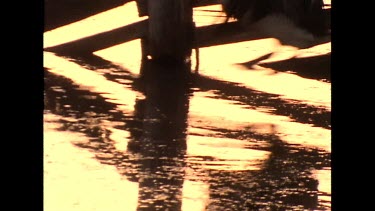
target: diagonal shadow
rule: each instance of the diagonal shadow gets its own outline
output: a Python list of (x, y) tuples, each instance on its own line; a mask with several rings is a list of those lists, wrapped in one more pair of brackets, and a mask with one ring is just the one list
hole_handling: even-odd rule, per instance
[[(203, 91), (215, 91), (218, 99), (224, 99), (238, 102), (242, 104), (250, 106), (251, 109), (264, 108), (268, 108), (269, 113), (277, 115), (286, 116), (297, 122), (309, 124), (327, 129), (331, 129), (331, 112), (327, 109), (314, 106), (295, 100), (285, 100), (281, 98), (277, 94), (267, 93), (241, 86), (235, 83), (215, 79), (194, 73), (193, 78), (192, 86)], [(110, 67), (118, 70), (119, 71), (125, 71), (126, 75), (119, 76), (118, 74), (105, 73), (104, 76), (111, 81), (118, 82), (119, 77), (123, 77), (133, 82), (133, 90), (140, 91), (139, 85), (142, 79), (135, 76), (132, 76), (130, 72), (122, 67), (100, 57), (92, 54), (90, 54), (83, 57), (71, 57), (78, 63), (84, 66), (88, 66), (92, 69), (99, 68), (106, 68)]]
[(274, 70), (282, 72), (290, 71), (302, 77), (312, 79), (323, 80), (329, 82), (331, 81), (330, 71), (331, 61), (331, 53), (326, 54), (308, 57), (298, 58), (293, 58), (285, 60), (272, 62), (260, 62), (266, 59), (271, 55), (266, 55), (251, 61), (240, 63), (240, 65), (249, 69), (252, 69), (253, 65), (257, 65), (268, 68), (272, 68)]
[[(244, 210), (244, 206), (248, 210), (327, 210), (330, 208), (324, 206), (318, 196), (324, 193), (318, 189), (319, 182), (311, 173), (311, 169), (323, 169), (331, 166), (331, 157), (330, 153), (314, 149), (306, 149), (284, 143), (276, 134), (272, 134), (266, 139), (270, 144), (269, 149), (264, 149), (272, 153), (263, 165), (261, 170), (232, 172), (230, 171), (211, 171), (209, 174), (211, 179), (210, 196), (214, 202), (211, 206), (236, 210)], [(242, 197), (245, 192), (246, 197)], [(236, 178), (229, 180), (227, 178)]]
[[(58, 45), (46, 48), (44, 50), (68, 55), (77, 54), (90, 53), (117, 45), (123, 43), (137, 39), (147, 37), (148, 21), (147, 19), (108, 31), (99, 33), (94, 35)], [(253, 31), (244, 31), (241, 27), (238, 22), (232, 22), (230, 23), (223, 23), (206, 26), (198, 27), (195, 30), (195, 42), (194, 48), (198, 48), (214, 46), (233, 43), (269, 38), (271, 37), (255, 30)], [(323, 39), (317, 39), (310, 47), (329, 42), (329, 38), (324, 37)]]
[(248, 105), (251, 109), (266, 108), (268, 113), (284, 116), (288, 117), (294, 121), (306, 124), (311, 124), (317, 127), (321, 127), (327, 129), (331, 129), (331, 112), (324, 108), (316, 107), (297, 100), (283, 100), (279, 95), (263, 92), (238, 85), (237, 83), (222, 81), (203, 76), (196, 76), (195, 86), (204, 91), (215, 91), (218, 99), (224, 99), (238, 102), (243, 105)]
[(124, 26), (108, 31), (103, 32), (76, 40), (58, 45), (46, 48), (43, 50), (54, 52), (61, 54), (70, 55), (79, 55), (86, 54), (90, 53), (113, 46), (126, 42), (140, 38), (146, 35), (148, 24), (148, 20), (143, 20), (138, 22), (137, 22)]
[[(171, 206), (176, 210), (180, 210), (182, 200), (175, 195), (180, 195), (184, 178), (190, 179), (184, 170), (188, 166), (208, 179), (211, 202), (208, 208), (232, 209), (241, 210), (245, 207), (257, 210), (270, 207), (274, 210), (298, 210), (299, 206), (303, 205), (305, 209), (316, 209), (319, 202), (317, 196), (321, 194), (317, 188), (318, 182), (311, 173), (311, 169), (321, 169), (331, 166), (330, 153), (316, 149), (304, 148), (303, 146), (286, 144), (275, 134), (260, 134), (247, 131), (234, 131), (223, 128), (210, 128), (219, 131), (226, 137), (233, 137), (233, 131), (249, 141), (263, 141), (269, 143), (252, 149), (269, 151), (270, 155), (259, 170), (231, 171), (224, 171), (199, 169), (199, 166), (189, 166), (185, 159), (185, 145), (169, 145), (157, 143), (149, 143), (148, 139), (142, 140), (143, 145), (135, 154), (133, 150), (119, 150), (110, 136), (111, 131), (106, 131), (104, 126), (96, 123), (93, 119), (103, 119), (115, 122), (125, 122), (125, 125), (117, 126), (117, 129), (128, 131), (132, 133), (131, 142), (146, 137), (157, 138), (160, 130), (166, 126), (164, 133), (172, 136), (166, 140), (170, 141), (177, 137), (185, 139), (186, 119), (187, 110), (186, 97), (176, 98), (177, 102), (166, 105), (159, 104), (165, 101), (158, 99), (159, 93), (163, 93), (164, 87), (151, 99), (140, 100), (136, 102), (134, 116), (128, 116), (122, 113), (110, 112), (115, 109), (115, 104), (108, 102), (101, 96), (86, 90), (77, 89), (68, 79), (46, 72), (46, 96), (47, 100), (46, 109), (65, 117), (74, 117), (79, 121), (69, 121), (69, 118), (58, 120), (63, 126), (59, 129), (85, 133), (90, 139), (86, 142), (74, 141), (75, 146), (91, 150), (97, 160), (103, 164), (115, 166), (121, 174), (126, 176), (128, 180), (138, 183), (140, 188), (138, 202), (143, 206), (156, 208), (162, 203), (158, 198), (164, 190), (164, 196), (169, 196), (164, 202), (163, 206)], [(160, 108), (166, 113), (170, 112), (175, 115), (167, 115), (168, 119), (158, 115), (159, 122), (147, 122), (150, 106)], [(180, 105), (184, 109), (172, 109), (173, 105)], [(157, 83), (150, 87), (150, 91), (161, 85)], [(174, 120), (178, 119), (177, 124), (164, 120)], [(53, 87), (60, 87), (64, 92), (56, 90)], [(154, 200), (154, 204), (146, 204), (150, 200)], [(174, 96), (181, 96), (179, 92)], [(208, 157), (200, 159), (211, 159)], [(148, 134), (141, 131), (148, 131)], [(173, 134), (176, 129), (177, 133)]]
[(242, 63), (238, 64), (246, 67), (249, 69), (252, 69), (253, 66), (258, 64), (258, 63), (271, 57), (273, 53), (268, 53), (268, 54), (261, 56), (257, 58), (244, 63)]
[(133, 0), (44, 0), (44, 31), (48, 31), (83, 19), (88, 17), (111, 9), (122, 5)]
[[(186, 151), (186, 139), (187, 117), (189, 105), (189, 90), (184, 77), (181, 72), (171, 70), (175, 73), (172, 77), (171, 71), (164, 72), (164, 74), (157, 74), (157, 80), (145, 80), (143, 92), (147, 96), (143, 99), (135, 99), (134, 112), (124, 113), (116, 111), (116, 104), (107, 101), (104, 97), (97, 93), (93, 93), (88, 90), (77, 89), (69, 79), (57, 76), (46, 71), (45, 77), (46, 85), (45, 94), (47, 100), (46, 109), (63, 116), (76, 118), (77, 121), (70, 122), (62, 118), (58, 121), (63, 125), (61, 130), (67, 130), (83, 132), (90, 138), (88, 142), (79, 142), (73, 143), (78, 147), (91, 149), (98, 161), (102, 163), (116, 166), (121, 173), (128, 177), (130, 181), (137, 182), (139, 191), (138, 198), (138, 210), (144, 210), (145, 206), (149, 210), (159, 210), (158, 207), (168, 207), (172, 210), (181, 210), (181, 194), (184, 177), (184, 155)], [(111, 132), (100, 122), (104, 119), (113, 122), (120, 122), (124, 124), (115, 128), (129, 132), (129, 141), (125, 152), (117, 149), (110, 137)], [(152, 74), (159, 71), (147, 71)], [(155, 79), (152, 75), (149, 79)]]
[[(138, 22), (112, 30), (100, 33), (56, 46), (46, 48), (43, 50), (70, 54), (88, 52), (92, 52), (106, 48), (136, 39), (142, 38), (147, 36), (148, 26), (148, 20), (143, 20)], [(199, 27), (195, 28), (195, 48), (207, 47), (212, 46), (239, 42), (267, 38), (271, 37), (257, 30), (245, 31), (238, 22), (231, 22)], [(56, 18), (59, 10), (65, 12), (62, 17), (71, 17), (72, 20), (68, 19), (64, 20), (60, 20), (60, 24), (83, 18), (103, 10), (109, 9), (124, 3), (129, 2), (129, 0), (114, 0), (104, 3), (101, 1), (93, 7), (92, 4), (85, 4), (87, 0), (82, 0), (78, 3), (77, 1), (72, 2), (70, 1), (61, 3), (56, 0), (46, 0), (45, 7), (45, 15), (46, 19), (45, 24), (45, 28), (52, 27), (48, 20)], [(218, 0), (194, 0), (194, 6), (205, 6), (219, 3)], [(330, 37), (323, 37), (316, 40), (308, 46), (311, 47), (320, 44), (325, 43), (330, 41)], [(76, 16), (74, 15), (76, 10)]]
[[(148, 26), (148, 21), (147, 19), (108, 31), (103, 32), (76, 40), (58, 45), (46, 48), (44, 50), (68, 55), (90, 53), (117, 45), (147, 36)], [(196, 34), (195, 47), (199, 48), (238, 42), (266, 38), (263, 34), (254, 31), (250, 33), (238, 33), (243, 31), (240, 25), (236, 22), (231, 23), (227, 23), (215, 24), (207, 26), (197, 27), (195, 33)]]
[[(114, 8), (122, 5), (128, 2), (135, 1), (133, 0), (44, 0), (44, 31), (49, 31), (68, 24), (81, 20), (88, 17)], [(220, 0), (193, 0), (194, 7), (206, 6), (220, 3)]]

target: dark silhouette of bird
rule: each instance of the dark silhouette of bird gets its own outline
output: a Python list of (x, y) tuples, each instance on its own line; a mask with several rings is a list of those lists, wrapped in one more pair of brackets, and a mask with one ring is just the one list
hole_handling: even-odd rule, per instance
[(238, 20), (243, 28), (247, 30), (256, 30), (267, 36), (277, 38), (281, 44), (295, 46), (299, 48), (305, 48), (311, 46), (315, 41), (317, 37), (328, 35), (329, 29), (328, 31), (327, 17), (324, 11), (324, 4), (323, 0), (221, 0), (222, 8), (227, 17), (227, 21), (231, 18)]

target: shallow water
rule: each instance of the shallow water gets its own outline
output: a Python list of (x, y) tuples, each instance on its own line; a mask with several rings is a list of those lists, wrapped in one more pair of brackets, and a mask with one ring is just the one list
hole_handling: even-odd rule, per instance
[[(141, 62), (140, 40), (136, 40), (107, 48), (88, 55), (60, 55), (50, 52), (44, 52), (45, 81), (44, 144), (44, 200), (45, 210), (239, 210), (330, 210), (331, 204), (331, 157), (330, 89), (329, 64), (330, 42), (302, 50), (280, 45), (272, 38), (265, 39), (201, 48), (199, 73), (190, 74), (190, 67), (167, 67)], [(134, 2), (130, 2), (112, 10), (45, 33), (45, 47), (63, 43), (139, 20), (135, 15), (126, 20), (121, 19), (126, 11), (132, 14), (136, 11)], [(196, 12), (195, 21), (203, 24), (219, 20)], [(254, 61), (268, 53), (272, 56), (259, 62)], [(314, 68), (315, 74), (307, 74), (306, 66)], [(315, 58), (315, 65), (310, 65), (308, 58)], [(140, 68), (146, 71), (145, 77), (140, 77)], [(115, 23), (111, 19), (124, 21)]]

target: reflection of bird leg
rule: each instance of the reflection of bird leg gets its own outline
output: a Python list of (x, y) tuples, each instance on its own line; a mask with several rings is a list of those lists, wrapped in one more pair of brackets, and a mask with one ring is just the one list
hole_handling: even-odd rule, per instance
[(194, 49), (195, 51), (195, 55), (196, 63), (194, 72), (197, 73), (199, 73), (199, 66), (200, 62), (199, 55), (199, 47), (195, 47)]
[(274, 155), (280, 155), (280, 153), (286, 153), (288, 151), (285, 145), (285, 144), (280, 138), (277, 134), (277, 129), (275, 125), (273, 124), (271, 124), (270, 133), (271, 136), (270, 137), (271, 150)]
[(195, 57), (196, 63), (194, 71), (196, 73), (200, 72), (199, 71), (199, 66), (200, 62), (199, 57), (199, 47), (197, 46), (196, 37), (196, 26), (195, 22), (193, 22), (193, 26), (192, 31), (193, 31), (192, 42), (192, 47), (195, 51)]
[(142, 60), (147, 60), (150, 53), (149, 50), (148, 45), (149, 47), (149, 41), (147, 37), (143, 37), (142, 39), (141, 37), (141, 44), (142, 56)]

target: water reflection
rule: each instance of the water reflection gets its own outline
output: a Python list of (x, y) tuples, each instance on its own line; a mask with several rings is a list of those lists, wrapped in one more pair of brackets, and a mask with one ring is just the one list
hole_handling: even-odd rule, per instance
[[(267, 133), (255, 132), (251, 130), (235, 130), (222, 124), (214, 124), (209, 128), (199, 127), (199, 122), (205, 119), (189, 119), (190, 100), (194, 97), (192, 88), (200, 81), (190, 75), (190, 67), (165, 67), (147, 62), (141, 66), (144, 68), (142, 77), (136, 78), (121, 75), (133, 89), (143, 93), (144, 98), (123, 98), (123, 103), (130, 104), (133, 99), (133, 111), (119, 112), (116, 99), (109, 100), (101, 93), (93, 92), (92, 88), (80, 86), (63, 77), (54, 75), (46, 71), (45, 82), (46, 109), (64, 117), (60, 120), (64, 127), (60, 129), (84, 132), (90, 138), (88, 142), (76, 141), (76, 146), (92, 150), (96, 157), (101, 163), (116, 166), (119, 172), (130, 181), (138, 183), (138, 201), (137, 210), (213, 210), (298, 210), (315, 209), (324, 210), (329, 208), (319, 203), (319, 196), (323, 194), (318, 188), (319, 182), (313, 175), (313, 171), (330, 167), (330, 153), (322, 150), (285, 143), (278, 135), (278, 129), (274, 124), (263, 125), (272, 129)], [(210, 134), (190, 131), (187, 127), (214, 132)], [(115, 80), (114, 74), (104, 73), (112, 79)], [(229, 166), (244, 166), (240, 168), (225, 168)], [(125, 143), (125, 147), (118, 147), (119, 142)], [(254, 165), (258, 168), (248, 168), (247, 165)], [(257, 157), (251, 156), (255, 152), (259, 153)], [(248, 163), (250, 159), (257, 164)], [(199, 150), (191, 151), (194, 147)]]
[(190, 71), (189, 64), (181, 67), (171, 66), (165, 66), (144, 60), (142, 83), (138, 87), (147, 96), (142, 100), (137, 100), (135, 107), (134, 117), (139, 127), (130, 130), (131, 135), (131, 139), (128, 144), (128, 148), (130, 152), (135, 153), (140, 157), (137, 161), (138, 170), (136, 179), (139, 183), (139, 195), (138, 210), (181, 210), (182, 200), (182, 190), (184, 178), (186, 143), (187, 116), (189, 104), (189, 98), (188, 75)]
[[(316, 57), (284, 59), (290, 53), (281, 51), (274, 57), (274, 45), (271, 41), (249, 39), (245, 42), (227, 45), (220, 45), (238, 39), (210, 36), (206, 29), (201, 31), (209, 41), (201, 43), (200, 74), (190, 75), (190, 66), (164, 66), (143, 60), (139, 40), (122, 43), (139, 37), (142, 33), (141, 20), (138, 15), (133, 1), (121, 6), (78, 22), (44, 33), (45, 48), (58, 45), (64, 46), (68, 49), (63, 56), (45, 52), (45, 101), (45, 113), (57, 114), (61, 126), (59, 135), (63, 136), (69, 131), (81, 132), (86, 138), (78, 137), (72, 142), (79, 152), (84, 150), (102, 165), (97, 165), (95, 174), (100, 172), (104, 166), (116, 167), (119, 174), (131, 185), (121, 186), (114, 182), (113, 175), (105, 176), (110, 184), (128, 193), (108, 190), (108, 197), (119, 198), (128, 210), (233, 210), (330, 210), (330, 160), (329, 133), (331, 128), (330, 115), (330, 96), (329, 54)], [(195, 18), (197, 26), (209, 25), (220, 21), (220, 17), (204, 16), (204, 8), (197, 8)], [(102, 204), (112, 211), (109, 200), (103, 200), (104, 196), (88, 194), (96, 203), (92, 207)], [(59, 166), (53, 163), (47, 169), (58, 173), (59, 183), (68, 186), (58, 170)], [(73, 194), (63, 200), (76, 202), (82, 199)], [(69, 191), (81, 193), (78, 186), (71, 185)], [(272, 70), (252, 69), (253, 65), (266, 67)], [(330, 52), (330, 44), (320, 46)], [(309, 51), (321, 53), (326, 51), (309, 49), (304, 54)], [(86, 37), (91, 35), (96, 38), (96, 43)], [(46, 144), (56, 144), (60, 141), (50, 140)], [(60, 154), (72, 156), (60, 149)], [(80, 176), (89, 178), (91, 172)], [(202, 48), (216, 44), (221, 46)], [(219, 12), (214, 6), (212, 12)], [(87, 188), (92, 182), (85, 182)], [(257, 55), (267, 55), (257, 59)]]
[(311, 169), (318, 168), (329, 165), (329, 156), (323, 153), (313, 150), (307, 150), (288, 145), (284, 143), (275, 135), (271, 135), (267, 138), (270, 143), (269, 150), (271, 154), (262, 166), (261, 170), (253, 171), (241, 171), (237, 172), (225, 171), (210, 171), (211, 185), (210, 196), (212, 202), (208, 210), (224, 209), (233, 210), (242, 210), (245, 208), (251, 210), (317, 210), (315, 209), (324, 210), (328, 208), (321, 207), (318, 202), (318, 181), (311, 175)]

